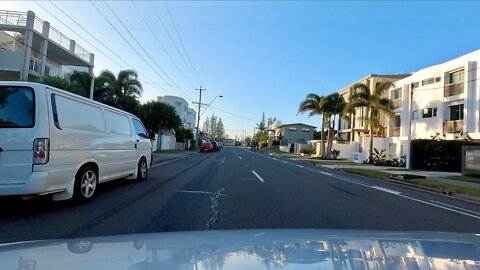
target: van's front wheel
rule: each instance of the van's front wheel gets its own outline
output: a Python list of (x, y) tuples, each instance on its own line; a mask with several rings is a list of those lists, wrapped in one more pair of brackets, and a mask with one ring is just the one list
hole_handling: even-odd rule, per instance
[(97, 187), (98, 181), (98, 177), (94, 166), (87, 165), (80, 169), (76, 176), (74, 196), (77, 201), (85, 202), (92, 199)]
[(141, 158), (138, 165), (137, 177), (137, 181), (142, 181), (146, 180), (148, 172), (148, 166), (147, 161), (145, 158)]

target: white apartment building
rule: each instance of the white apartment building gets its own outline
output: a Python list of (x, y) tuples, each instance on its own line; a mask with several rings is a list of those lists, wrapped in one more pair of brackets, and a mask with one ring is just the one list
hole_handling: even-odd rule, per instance
[(480, 49), (473, 52), (443, 63), (425, 68), (414, 73), (410, 76), (396, 82), (396, 86), (389, 91), (389, 96), (398, 106), (395, 112), (389, 119), (389, 130), (386, 142), (390, 145), (394, 144), (396, 147), (389, 147), (390, 156), (399, 156), (406, 153), (409, 132), (412, 139), (430, 139), (438, 136), (444, 139), (459, 139), (469, 137), (473, 139), (480, 139), (480, 120), (479, 116), (480, 104), (480, 91), (478, 67), (480, 60)]
[(85, 71), (93, 75), (94, 59), (94, 54), (89, 52), (78, 44), (50, 25), (49, 21), (44, 21), (37, 17), (33, 11), (23, 12), (0, 10), (0, 80), (10, 80), (37, 81), (44, 75), (57, 76), (61, 76), (74, 70)]
[(188, 108), (186, 114), (186, 118), (185, 127), (191, 129), (197, 128), (196, 127), (196, 120), (197, 116), (196, 111), (192, 108)]
[[(436, 137), (444, 139), (460, 139), (468, 136), (473, 139), (480, 139), (480, 86), (478, 82), (480, 75), (478, 71), (480, 60), (480, 49), (473, 52), (443, 63), (425, 68), (408, 75), (401, 75), (405, 78), (389, 78), (396, 84), (383, 97), (388, 97), (399, 107), (390, 115), (380, 114), (380, 120), (382, 126), (374, 135), (374, 148), (380, 150), (385, 148), (387, 157), (400, 157), (408, 154), (408, 147), (409, 133), (412, 139), (430, 139)], [(368, 129), (360, 130), (365, 127), (357, 115), (363, 110), (358, 108), (350, 123), (342, 120), (339, 124), (339, 136), (350, 141), (355, 151), (364, 152), (368, 157), (369, 139)], [(347, 87), (339, 92), (348, 100)], [(371, 87), (375, 86), (371, 80)]]
[(176, 113), (178, 114), (185, 128), (190, 128), (192, 129), (196, 127), (195, 125), (196, 111), (193, 109), (189, 108), (189, 104), (188, 103), (184, 98), (176, 96), (170, 96), (166, 95), (168, 96), (160, 96), (156, 99), (160, 102), (162, 102), (170, 105), (175, 108)]

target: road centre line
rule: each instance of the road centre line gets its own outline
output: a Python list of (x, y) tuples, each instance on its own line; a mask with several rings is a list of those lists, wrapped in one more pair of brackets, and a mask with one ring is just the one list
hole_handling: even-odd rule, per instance
[(389, 193), (396, 195), (398, 195), (402, 193), (397, 191), (396, 191), (381, 187), (377, 186), (372, 186), (372, 188), (383, 191)]
[(258, 179), (259, 180), (263, 183), (265, 183), (264, 179), (253, 170), (252, 171), (252, 172)]
[(242, 157), (239, 156), (238, 158), (241, 160), (242, 160)]

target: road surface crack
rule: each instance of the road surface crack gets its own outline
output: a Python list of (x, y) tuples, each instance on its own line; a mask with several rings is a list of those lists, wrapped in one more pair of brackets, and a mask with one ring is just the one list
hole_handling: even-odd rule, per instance
[(210, 204), (211, 211), (212, 209), (213, 216), (207, 221), (206, 226), (206, 230), (209, 230), (212, 225), (218, 220), (218, 216), (219, 210), (218, 212), (217, 207), (219, 204), (218, 200), (222, 195), (223, 190), (224, 192), (224, 188), (222, 188), (218, 190), (215, 196), (209, 198), (212, 202), (211, 206)]

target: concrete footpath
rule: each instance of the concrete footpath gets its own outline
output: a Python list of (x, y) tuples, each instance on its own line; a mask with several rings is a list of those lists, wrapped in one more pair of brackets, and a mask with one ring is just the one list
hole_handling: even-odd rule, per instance
[(168, 153), (153, 153), (153, 156), (152, 165), (158, 164), (177, 159), (188, 156), (193, 155), (197, 153), (196, 151), (178, 151), (180, 152)]

